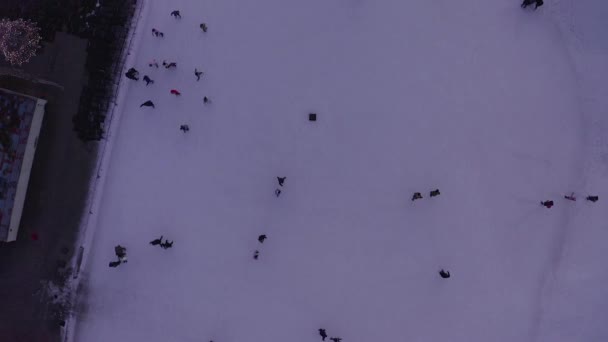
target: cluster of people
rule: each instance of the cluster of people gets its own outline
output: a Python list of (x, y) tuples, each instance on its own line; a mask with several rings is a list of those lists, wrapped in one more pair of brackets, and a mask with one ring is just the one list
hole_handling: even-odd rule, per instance
[[(541, 205), (547, 208), (551, 208), (555, 205), (553, 200), (546, 200), (540, 202)], [(594, 195), (590, 195), (585, 198), (585, 199), (590, 202), (594, 203), (598, 201), (599, 200), (599, 196)], [(569, 195), (565, 195), (564, 198), (570, 201), (576, 201), (576, 198), (573, 192)]]
[[(139, 72), (134, 68), (130, 68), (125, 74), (127, 78), (137, 81), (139, 80)], [(161, 65), (166, 69), (177, 69), (177, 63), (163, 60)], [(140, 107), (148, 107), (155, 108), (155, 103), (151, 100), (147, 100), (140, 105)], [(152, 36), (163, 38), (164, 37), (164, 33), (152, 27)], [(197, 82), (199, 81), (204, 72), (195, 67), (194, 72)], [(176, 19), (182, 19), (181, 14), (179, 10), (174, 10), (169, 14)], [(148, 75), (144, 75), (143, 79), (146, 83), (146, 86), (156, 83)], [(190, 127), (186, 124), (181, 124), (179, 128), (183, 133), (187, 133)], [(208, 31), (208, 27), (206, 23), (202, 22), (199, 26), (201, 30), (205, 33)], [(171, 89), (169, 93), (178, 97), (181, 96), (181, 92), (176, 89)], [(159, 68), (159, 63), (155, 60), (148, 63), (149, 67)], [(203, 104), (209, 104), (211, 101), (208, 96), (203, 96)]]
[[(424, 198), (423, 197), (422, 194), (419, 192), (415, 192), (413, 195), (411, 200), (413, 201)], [(439, 189), (431, 190), (429, 196), (431, 197), (435, 197), (440, 195), (440, 193)]]
[[(286, 181), (286, 177), (276, 177), (277, 180), (279, 185), (279, 188), (275, 189), (275, 194), (278, 198), (281, 193), (281, 189)], [(264, 234), (258, 236), (258, 243), (262, 243), (266, 240), (267, 236)], [(259, 257), (259, 253), (260, 254), (259, 250), (255, 250), (253, 256), (253, 257), (256, 261)]]
[(154, 246), (158, 246), (157, 245), (164, 249), (172, 248), (173, 242), (172, 240), (170, 243), (168, 239), (166, 239), (163, 243), (163, 237), (161, 234), (161, 237), (157, 239), (152, 240), (150, 243), (150, 245)]
[[(322, 328), (321, 328), (319, 329), (318, 330), (320, 336), (321, 336), (323, 342), (328, 336), (326, 330)], [(342, 338), (338, 337), (330, 337), (330, 340), (333, 342), (341, 342), (342, 340)]]
[[(261, 245), (267, 238), (268, 237), (264, 234), (262, 234), (258, 236), (258, 241)], [(254, 253), (253, 257), (256, 261), (259, 257), (259, 250), (255, 250)]]

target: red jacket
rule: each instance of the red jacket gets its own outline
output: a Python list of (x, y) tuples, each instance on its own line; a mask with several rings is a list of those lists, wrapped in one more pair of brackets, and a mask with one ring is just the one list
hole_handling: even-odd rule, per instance
[(171, 94), (178, 95), (178, 96), (182, 94), (178, 91), (174, 89), (173, 88), (170, 92)]

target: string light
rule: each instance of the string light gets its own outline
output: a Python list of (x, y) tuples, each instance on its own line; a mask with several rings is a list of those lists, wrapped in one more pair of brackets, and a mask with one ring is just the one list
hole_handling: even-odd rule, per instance
[(28, 20), (18, 19), (16, 20), (0, 19), (0, 51), (11, 65), (21, 65), (28, 62), (35, 55), (40, 43), (41, 37), (39, 33), (40, 30), (35, 23)]

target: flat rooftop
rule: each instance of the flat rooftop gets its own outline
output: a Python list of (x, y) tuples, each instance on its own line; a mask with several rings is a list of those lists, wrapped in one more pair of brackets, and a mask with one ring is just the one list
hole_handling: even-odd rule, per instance
[(32, 164), (38, 135), (41, 127), (46, 101), (25, 95), (12, 92), (4, 89), (0, 89), (0, 241), (12, 241), (16, 239)]

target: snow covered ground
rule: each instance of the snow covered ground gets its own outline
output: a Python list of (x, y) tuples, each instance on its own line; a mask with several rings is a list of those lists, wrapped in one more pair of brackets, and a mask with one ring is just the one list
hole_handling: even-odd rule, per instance
[[(606, 81), (608, 76), (607, 5), (601, 0), (580, 1), (581, 6), (549, 1), (539, 11), (523, 11), (516, 1), (290, 0), (224, 1), (146, 1), (132, 58), (141, 75), (148, 74), (156, 83), (123, 81), (127, 96), (116, 132), (97, 221), (91, 223), (95, 234), (84, 270), (85, 310), (78, 315), (74, 341), (319, 341), (318, 327), (345, 341), (608, 341), (608, 299), (605, 240), (608, 236), (606, 201), (608, 158)], [(117, 243), (127, 247), (129, 262), (117, 268), (109, 268)], [(565, 201), (563, 195), (572, 191), (580, 196), (599, 195), (598, 203)], [(177, 62), (177, 70), (148, 68), (151, 59)], [(175, 242), (167, 251), (148, 244), (161, 235)], [(287, 176), (281, 195), (275, 198), (276, 176)], [(538, 202), (552, 198), (557, 205), (547, 210)], [(441, 267), (452, 272), (449, 280), (438, 277)], [(418, 190), (426, 197), (414, 203), (409, 199)], [(206, 72), (198, 83), (194, 75), (195, 67)], [(157, 108), (138, 107), (146, 100), (153, 100)], [(439, 188), (442, 195), (429, 199), (428, 191)], [(164, 32), (164, 39), (152, 36), (152, 27)], [(307, 121), (308, 112), (318, 113), (318, 122)], [(256, 241), (259, 233), (269, 237), (262, 245)], [(207, 34), (198, 29), (201, 22), (209, 24)], [(169, 94), (170, 88), (182, 91), (180, 98)], [(191, 128), (186, 134), (177, 129), (184, 123)], [(168, 15), (179, 8), (182, 20)], [(203, 105), (203, 95), (213, 102)], [(261, 258), (251, 258), (257, 248)]]

